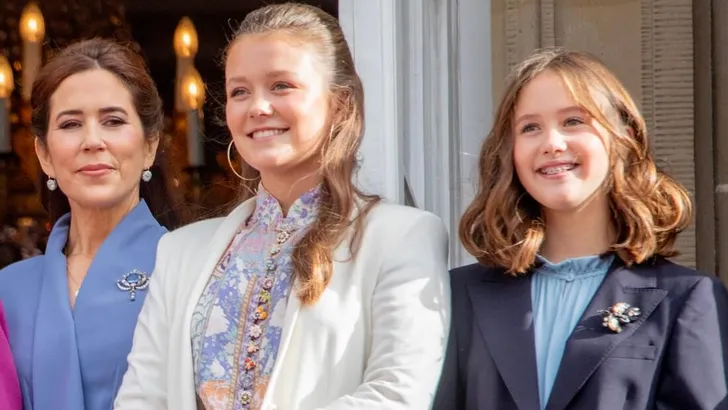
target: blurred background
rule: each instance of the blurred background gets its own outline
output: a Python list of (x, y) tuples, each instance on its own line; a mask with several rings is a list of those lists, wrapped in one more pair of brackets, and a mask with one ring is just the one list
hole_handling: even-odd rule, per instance
[[(42, 0), (31, 2), (24, 0), (1, 0), (0, 5), (0, 268), (13, 261), (42, 251), (49, 228), (38, 194), (38, 168), (29, 127), (29, 94), (35, 74), (45, 60), (60, 49), (78, 40), (96, 37), (106, 37), (129, 43), (144, 56), (164, 102), (166, 117), (165, 139), (170, 143), (176, 185), (184, 191), (187, 201), (200, 216), (234, 200), (236, 180), (227, 163), (225, 152), (230, 137), (219, 121), (224, 101), (223, 70), (221, 64), (222, 53), (235, 26), (249, 12), (265, 4), (279, 3), (284, 1), (257, 0)], [(333, 15), (338, 15), (338, 0), (311, 0), (305, 2), (322, 8)]]

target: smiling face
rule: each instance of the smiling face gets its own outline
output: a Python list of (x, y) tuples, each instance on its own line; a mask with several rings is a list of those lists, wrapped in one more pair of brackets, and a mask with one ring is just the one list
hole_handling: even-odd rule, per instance
[(513, 157), (515, 170), (521, 183), (528, 193), (547, 211), (570, 212), (581, 208), (596, 196), (603, 195), (602, 188), (609, 172), (610, 164), (606, 139), (607, 131), (581, 107), (575, 102), (560, 76), (551, 70), (538, 75), (522, 89), (515, 110), (513, 134), (514, 138)]
[(141, 173), (153, 164), (158, 140), (149, 142), (145, 138), (141, 122), (133, 103), (130, 92), (114, 74), (101, 68), (74, 74), (63, 80), (51, 97), (47, 133), (44, 144), (36, 138), (36, 151), (43, 170), (48, 176), (56, 179), (59, 187), (73, 205), (94, 209), (106, 209), (122, 204), (135, 204), (139, 199), (139, 188)]
[(284, 34), (247, 34), (239, 37), (229, 49), (226, 64), (226, 120), (236, 147), (245, 162), (260, 172), (263, 181), (273, 175), (277, 178), (295, 179), (318, 172), (319, 162), (316, 152), (328, 121), (330, 99), (327, 80), (314, 48), (303, 44)]

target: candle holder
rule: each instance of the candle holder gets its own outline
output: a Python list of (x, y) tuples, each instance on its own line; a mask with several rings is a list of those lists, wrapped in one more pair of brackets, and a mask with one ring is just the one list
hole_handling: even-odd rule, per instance
[(185, 100), (185, 94), (188, 92), (185, 88), (184, 80), (190, 70), (194, 70), (194, 59), (198, 51), (199, 43), (196, 29), (190, 18), (185, 16), (179, 22), (174, 34), (173, 45), (177, 59), (176, 64), (176, 69), (175, 110), (179, 112), (184, 112), (188, 104)]

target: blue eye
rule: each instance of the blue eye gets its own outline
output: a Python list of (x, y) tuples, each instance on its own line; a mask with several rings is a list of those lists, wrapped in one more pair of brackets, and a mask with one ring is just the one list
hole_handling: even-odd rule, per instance
[(292, 88), (293, 87), (289, 84), (284, 82), (278, 82), (273, 85), (273, 89), (276, 90), (282, 90), (290, 88)]
[(521, 133), (526, 133), (534, 131), (538, 129), (538, 126), (535, 124), (527, 124), (521, 129)]
[(230, 93), (230, 97), (232, 98), (237, 97), (244, 94), (246, 91), (245, 89), (239, 88), (235, 88), (237, 89), (233, 89)]
[(564, 123), (565, 126), (574, 126), (584, 124), (584, 122), (581, 118), (575, 117), (569, 117)]

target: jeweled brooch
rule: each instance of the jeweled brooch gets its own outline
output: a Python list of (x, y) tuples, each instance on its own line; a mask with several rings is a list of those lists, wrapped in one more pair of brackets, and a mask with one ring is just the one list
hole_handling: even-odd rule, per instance
[(144, 273), (136, 269), (135, 269), (123, 275), (122, 278), (117, 281), (117, 285), (120, 290), (129, 292), (131, 301), (135, 301), (137, 291), (146, 289), (149, 285), (149, 280), (148, 276)]
[(615, 304), (608, 309), (599, 311), (603, 316), (603, 326), (608, 328), (615, 333), (622, 333), (622, 325), (631, 323), (637, 320), (637, 319), (641, 314), (641, 310), (637, 307), (633, 307), (628, 304), (623, 302), (620, 302)]

